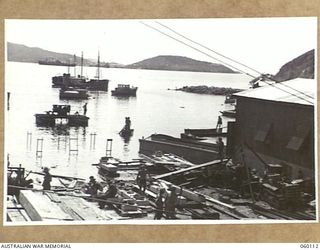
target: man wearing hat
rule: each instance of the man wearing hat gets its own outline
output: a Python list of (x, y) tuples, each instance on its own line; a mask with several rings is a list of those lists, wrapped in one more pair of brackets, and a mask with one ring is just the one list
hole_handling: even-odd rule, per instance
[(176, 192), (176, 188), (173, 186), (169, 186), (168, 190), (171, 192), (167, 195), (167, 196), (165, 200), (165, 205), (166, 217), (169, 219), (176, 219), (175, 212), (176, 207), (178, 199)]
[(164, 203), (163, 201), (165, 190), (164, 188), (161, 188), (159, 192), (159, 194), (155, 203), (156, 205), (156, 209), (155, 213), (154, 220), (159, 220), (161, 219), (163, 215), (163, 211), (164, 207), (163, 208)]
[(146, 167), (144, 164), (142, 165), (141, 166), (137, 176), (136, 180), (140, 190), (143, 192), (145, 192), (147, 184), (147, 172)]
[(50, 190), (51, 188), (51, 184), (50, 184), (52, 180), (52, 177), (50, 173), (49, 172), (49, 168), (47, 167), (45, 167), (43, 171), (45, 173), (44, 178), (42, 185), (43, 186), (43, 190)]
[(90, 176), (89, 178), (89, 182), (87, 188), (87, 192), (92, 196), (96, 196), (98, 192), (98, 190), (102, 190), (102, 186), (97, 182), (93, 176)]

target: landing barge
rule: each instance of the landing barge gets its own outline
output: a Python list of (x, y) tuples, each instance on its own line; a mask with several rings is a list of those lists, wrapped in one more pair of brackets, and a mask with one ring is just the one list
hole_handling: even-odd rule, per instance
[(39, 126), (54, 126), (59, 125), (76, 126), (74, 127), (80, 126), (84, 126), (84, 127), (88, 126), (88, 123), (89, 117), (85, 116), (86, 115), (81, 115), (77, 112), (74, 114), (70, 114), (70, 105), (53, 105), (53, 107), (52, 111), (48, 111), (44, 114), (35, 114), (36, 120), (36, 125)]

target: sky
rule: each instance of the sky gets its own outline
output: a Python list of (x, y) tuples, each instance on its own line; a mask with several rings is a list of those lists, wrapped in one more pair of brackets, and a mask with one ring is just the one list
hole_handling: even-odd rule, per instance
[[(161, 26), (157, 22), (164, 24), (179, 33), (223, 55), (245, 64), (262, 73), (275, 74), (283, 64), (312, 49), (316, 49), (317, 43), (317, 19), (313, 17), (301, 17), (297, 18), (233, 18), (205, 19), (123, 20), (5, 20), (5, 41), (21, 44), (32, 47), (39, 47), (50, 51), (80, 55), (82, 50), (85, 58), (95, 59), (100, 50), (101, 61), (128, 64), (159, 55), (173, 55), (184, 56), (199, 60), (220, 63), (217, 59), (251, 74), (254, 72), (246, 69), (219, 56), (180, 37)], [(197, 51), (142, 24), (142, 22), (152, 26), (171, 36), (175, 37), (205, 53), (209, 56)]]

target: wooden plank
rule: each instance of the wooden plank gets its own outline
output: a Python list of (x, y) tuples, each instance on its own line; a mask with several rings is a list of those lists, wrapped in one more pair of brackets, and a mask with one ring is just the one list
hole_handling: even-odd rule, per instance
[[(152, 177), (155, 179), (160, 179), (165, 178), (170, 176), (180, 174), (189, 171), (197, 169), (204, 167), (209, 167), (211, 165), (216, 165), (221, 163), (221, 160), (215, 160), (213, 161), (212, 161), (198, 165), (197, 165), (190, 167), (186, 168), (171, 172), (165, 174), (159, 175)], [(227, 159), (225, 159), (222, 161), (223, 163), (227, 161)]]
[(34, 221), (55, 220), (73, 220), (70, 215), (66, 214), (56, 203), (50, 201), (50, 200), (46, 195), (41, 192), (34, 192), (30, 190), (21, 190), (19, 200), (21, 204), (25, 209), (30, 218)]

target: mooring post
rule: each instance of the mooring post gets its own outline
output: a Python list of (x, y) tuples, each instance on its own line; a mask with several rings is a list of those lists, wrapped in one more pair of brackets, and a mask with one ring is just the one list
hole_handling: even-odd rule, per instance
[(7, 92), (7, 110), (11, 109), (10, 108), (10, 92)]
[[(76, 152), (77, 155), (78, 153), (78, 145), (79, 147), (78, 142), (78, 137), (72, 138), (73, 137), (69, 137), (69, 154), (70, 156), (71, 152)], [(75, 147), (74, 149), (72, 145), (73, 143), (71, 142), (75, 142)]]
[(92, 135), (94, 134), (90, 133), (90, 149), (92, 149)]
[(107, 157), (111, 157), (112, 153), (112, 144), (113, 140), (111, 139), (107, 139), (106, 148), (106, 155)]
[(36, 158), (42, 158), (43, 156), (43, 138), (37, 138), (36, 153)]
[(93, 134), (93, 149), (95, 149), (96, 137), (96, 136), (97, 135), (95, 131)]
[(32, 133), (28, 131), (27, 133), (27, 137), (26, 146), (27, 150), (31, 150), (32, 140)]

